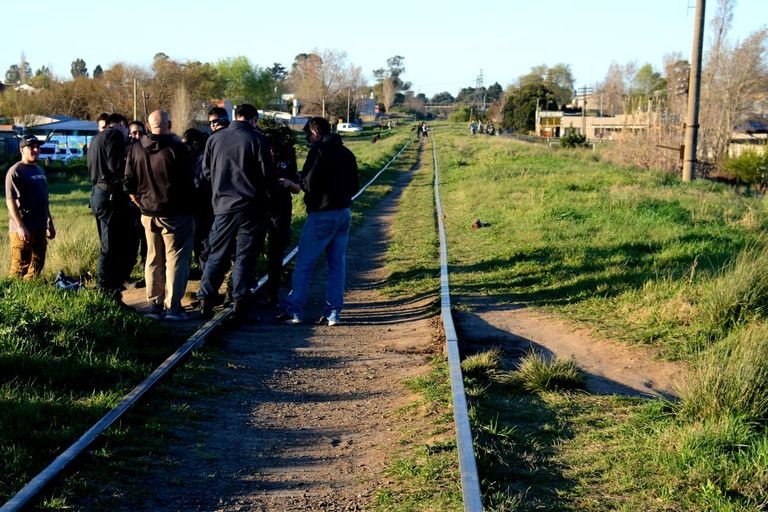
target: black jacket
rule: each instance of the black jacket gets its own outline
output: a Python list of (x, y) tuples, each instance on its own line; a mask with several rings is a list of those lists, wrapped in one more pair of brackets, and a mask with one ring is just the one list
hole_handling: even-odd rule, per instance
[(301, 186), (305, 193), (304, 197), (307, 213), (347, 208), (351, 205), (351, 198), (359, 189), (359, 182), (357, 162), (353, 153), (343, 145), (341, 137), (337, 134), (333, 133), (324, 136), (321, 140), (311, 146), (301, 173)]
[(120, 191), (124, 172), (126, 149), (126, 138), (118, 128), (108, 127), (93, 138), (88, 148), (87, 157), (87, 163), (93, 185), (99, 184)]
[(148, 216), (165, 217), (191, 214), (194, 208), (194, 163), (186, 146), (175, 135), (154, 135), (143, 136), (139, 142), (131, 145), (126, 161), (124, 187), (126, 193), (136, 195), (143, 214)]
[(266, 137), (245, 121), (233, 121), (228, 127), (217, 131), (207, 140), (203, 162), (203, 173), (210, 177), (212, 188), (212, 202), (214, 213), (218, 215), (242, 211), (247, 209), (259, 214), (267, 215), (269, 195), (268, 189), (276, 178), (269, 150), (269, 144)]

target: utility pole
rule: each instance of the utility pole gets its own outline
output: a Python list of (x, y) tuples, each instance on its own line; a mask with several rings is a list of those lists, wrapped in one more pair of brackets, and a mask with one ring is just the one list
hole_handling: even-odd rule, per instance
[(582, 129), (581, 127), (582, 134), (585, 138), (587, 136), (586, 125), (586, 115), (587, 99), (587, 95), (593, 93), (593, 87), (583, 86), (577, 90), (577, 96), (579, 92), (581, 92), (582, 98), (581, 112), (582, 122)]
[(695, 15), (694, 34), (692, 49), (688, 102), (687, 109), (683, 167), (682, 178), (683, 182), (689, 182), (695, 179), (698, 129), (698, 122), (700, 91), (703, 38), (705, 15), (705, 0), (697, 0)]

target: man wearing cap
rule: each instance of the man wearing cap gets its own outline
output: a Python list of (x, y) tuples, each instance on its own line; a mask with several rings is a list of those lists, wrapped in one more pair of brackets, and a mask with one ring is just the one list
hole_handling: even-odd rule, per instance
[(13, 165), (6, 174), (5, 187), (6, 203), (9, 214), (9, 232), (11, 255), (10, 276), (30, 279), (39, 275), (44, 267), (47, 245), (47, 238), (54, 239), (56, 232), (49, 208), (47, 180), (43, 170), (38, 164), (41, 141), (31, 134), (20, 139), (21, 161)]

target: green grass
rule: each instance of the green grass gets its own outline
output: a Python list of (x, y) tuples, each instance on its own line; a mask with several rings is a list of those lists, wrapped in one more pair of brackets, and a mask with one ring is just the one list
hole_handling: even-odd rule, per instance
[(42, 281), (27, 282), (5, 279), (0, 281), (0, 447), (0, 501), (7, 499), (96, 421), (121, 400), (123, 395), (139, 382), (176, 347), (181, 333), (172, 333), (159, 328), (140, 315), (123, 313), (113, 302), (93, 291), (63, 292)]
[[(710, 281), (741, 250), (760, 240), (768, 217), (760, 200), (738, 196), (726, 187), (701, 181), (688, 185), (669, 179), (665, 173), (634, 171), (603, 164), (590, 152), (557, 150), (491, 137), (468, 137), (450, 127), (436, 129), (441, 178), (441, 189), (449, 247), (452, 292), (457, 295), (488, 296), (502, 303), (535, 305), (586, 323), (612, 337), (661, 347), (667, 357), (687, 359), (710, 341), (709, 327), (698, 312)], [(479, 219), (488, 226), (472, 230), (473, 220)], [(690, 305), (690, 312), (677, 305)]]
[[(43, 278), (32, 283), (0, 278), (0, 503), (7, 499), (112, 407), (180, 344), (186, 333), (171, 332), (139, 314), (127, 314), (93, 290), (67, 294), (51, 286), (52, 277), (59, 270), (74, 276), (94, 274), (99, 246), (95, 222), (88, 205), (90, 188), (84, 167), (71, 167), (49, 174), (50, 205), (57, 227), (57, 237), (50, 242)], [(63, 486), (55, 488), (41, 500), (44, 508), (65, 508), (71, 495), (88, 486), (88, 481), (106, 481), (104, 474), (119, 478), (120, 472), (141, 470), (143, 457), (162, 450), (172, 424), (200, 413), (188, 406), (189, 397), (202, 393), (216, 393), (222, 391), (196, 388), (193, 375), (205, 369), (205, 352), (193, 356), (193, 364), (175, 372), (170, 392), (154, 392), (159, 403), (141, 403), (120, 424), (109, 429), (84, 458), (93, 461), (69, 476)], [(410, 139), (410, 134), (396, 130), (374, 143), (367, 139), (345, 141), (357, 153), (363, 185)], [(411, 171), (417, 152), (410, 150), (353, 206), (356, 223), (366, 209), (390, 192), (400, 173)], [(294, 198), (294, 240), (306, 215), (300, 196)], [(0, 236), (7, 240), (7, 213), (4, 207), (0, 214)], [(9, 264), (8, 243), (0, 244), (0, 264)], [(300, 165), (307, 151), (299, 147)], [(109, 501), (107, 492), (100, 499)]]
[[(704, 180), (686, 184), (665, 173), (622, 168), (602, 163), (596, 153), (530, 145), (503, 138), (466, 137), (464, 127), (435, 123), (432, 131), (438, 150), (454, 308), (463, 308), (462, 299), (491, 298), (498, 306), (522, 304), (575, 320), (600, 333), (620, 341), (651, 346), (663, 357), (684, 360), (694, 367), (679, 402), (600, 396), (551, 388), (550, 383), (567, 374), (568, 387), (581, 381), (572, 363), (530, 357), (521, 363), (501, 347), (479, 346), (480, 353), (465, 359), (464, 372), (486, 510), (646, 511), (687, 510), (755, 511), (764, 509), (768, 492), (768, 412), (764, 354), (768, 340), (764, 290), (768, 266), (764, 233), (768, 220), (765, 201)], [(433, 221), (427, 171), (404, 196), (390, 252), (388, 290), (401, 295), (421, 293), (433, 284), (434, 238), (426, 230)], [(484, 227), (471, 228), (477, 218)]]
[(387, 471), (391, 484), (379, 490), (375, 498), (374, 511), (424, 511), (445, 512), (462, 510), (458, 463), (452, 425), (451, 394), (446, 358), (434, 358), (429, 374), (406, 382), (406, 387), (419, 395), (419, 399), (401, 410), (399, 414), (406, 416), (414, 427), (400, 432), (393, 447)]

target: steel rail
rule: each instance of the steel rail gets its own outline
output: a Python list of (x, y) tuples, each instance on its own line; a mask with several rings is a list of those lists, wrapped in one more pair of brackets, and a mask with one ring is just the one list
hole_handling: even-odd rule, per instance
[[(209, 334), (233, 313), (233, 308), (230, 304), (200, 328), (178, 349), (147, 377), (122, 399), (119, 404), (112, 409), (99, 420), (74, 443), (58, 456), (0, 508), (0, 512), (17, 512), (39, 493), (102, 433), (134, 405), (164, 377), (187, 357), (193, 350), (202, 345)], [(353, 201), (379, 177), (400, 155), (411, 144), (407, 141), (397, 154), (366, 184), (352, 197)], [(295, 247), (283, 260), (283, 265), (287, 264), (297, 253), (299, 247)], [(262, 276), (255, 287), (250, 291), (258, 291), (267, 281), (267, 276)]]
[(454, 415), (464, 511), (469, 512), (479, 512), (483, 510), (478, 473), (474, 452), (472, 436), (462, 375), (458, 339), (451, 312), (446, 236), (439, 190), (439, 172), (435, 141), (432, 137), (432, 147), (434, 171), (434, 196), (440, 244), (440, 287), (441, 315), (445, 333)]

